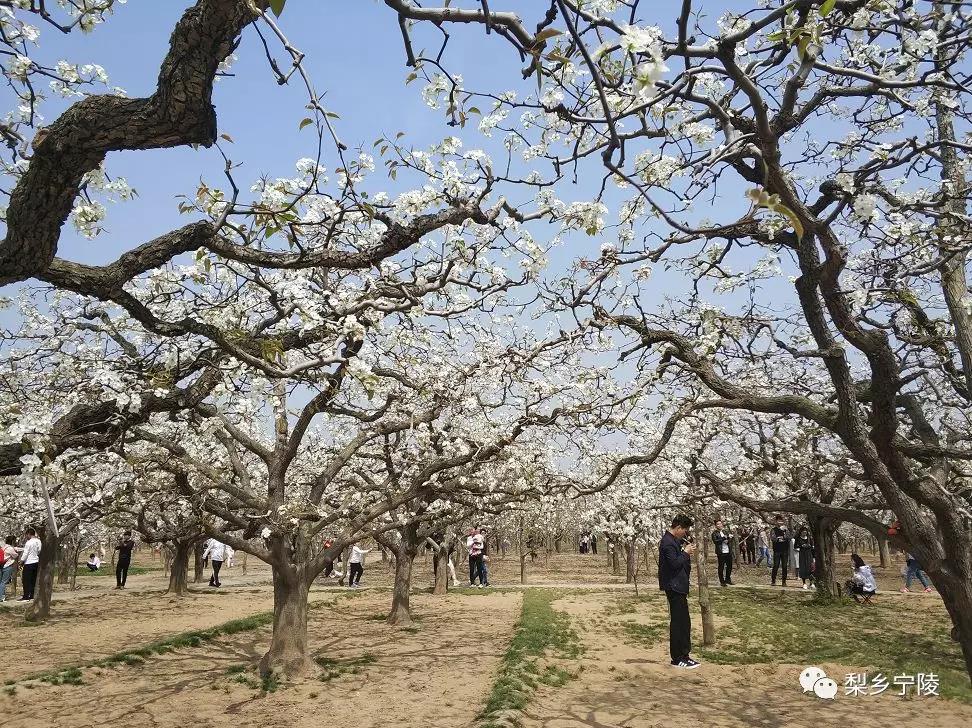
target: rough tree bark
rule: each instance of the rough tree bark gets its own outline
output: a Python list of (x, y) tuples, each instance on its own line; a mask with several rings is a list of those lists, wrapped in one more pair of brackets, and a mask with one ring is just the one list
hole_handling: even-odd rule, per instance
[(840, 598), (841, 590), (837, 575), (835, 540), (835, 534), (841, 522), (826, 517), (808, 516), (808, 520), (812, 530), (815, 547), (815, 555), (816, 569), (814, 574), (817, 590), (816, 598), (827, 601)]
[(273, 564), (274, 611), (271, 645), (259, 663), (260, 675), (281, 674), (291, 677), (299, 676), (307, 672), (311, 666), (307, 651), (308, 598), (310, 583), (295, 566), (289, 565), (281, 567)]
[[(708, 549), (709, 539), (704, 537), (701, 540), (701, 553), (696, 559), (696, 567), (698, 594), (698, 599), (701, 613), (703, 632), (703, 645), (710, 646), (715, 644), (716, 636), (708, 582), (707, 569)], [(704, 534), (708, 529), (708, 523), (700, 522), (697, 526), (697, 532)], [(696, 539), (697, 544), (700, 539)]]
[(394, 553), (395, 559), (395, 573), (392, 604), (387, 620), (388, 625), (405, 627), (413, 624), (410, 612), (410, 597), (412, 572), (416, 551), (401, 545)]
[(203, 557), (205, 540), (200, 539), (194, 544), (193, 551), (194, 583), (200, 583), (204, 581), (205, 577), (205, 569)]
[(881, 568), (886, 568), (890, 566), (891, 562), (889, 543), (888, 539), (885, 537), (877, 537), (879, 556), (879, 564)]
[[(0, 243), (0, 286), (42, 274), (55, 258), (61, 228), (70, 212), (85, 174), (99, 167), (109, 151), (142, 150), (197, 144), (209, 147), (217, 138), (217, 119), (212, 103), (213, 83), (218, 66), (234, 49), (241, 31), (256, 18), (246, 0), (200, 0), (185, 12), (172, 33), (168, 53), (161, 66), (156, 93), (142, 99), (108, 95), (88, 97), (74, 104), (33, 140), (32, 162), (11, 193), (7, 217), (7, 234)], [(257, 0), (265, 8), (267, 0)]]
[(50, 616), (54, 582), (55, 561), (60, 549), (62, 538), (49, 528), (39, 529), (38, 535), (41, 539), (42, 544), (34, 593), (34, 599), (29, 606), (25, 614), (25, 619), (30, 622), (36, 622), (46, 620)]
[(170, 567), (168, 593), (178, 596), (184, 596), (188, 594), (188, 575), (189, 561), (194, 549), (196, 539), (182, 539), (173, 541), (173, 550)]

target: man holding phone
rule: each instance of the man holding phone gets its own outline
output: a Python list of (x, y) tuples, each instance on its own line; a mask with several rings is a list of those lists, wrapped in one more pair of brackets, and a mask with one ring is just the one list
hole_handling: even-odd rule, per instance
[(689, 588), (689, 577), (691, 570), (691, 557), (696, 548), (688, 534), (694, 521), (686, 515), (680, 514), (673, 519), (671, 527), (664, 533), (660, 542), (658, 571), (660, 589), (666, 592), (670, 611), (670, 643), (671, 665), (681, 669), (696, 669), (701, 664), (690, 657), (691, 645), (691, 622), (687, 599)]

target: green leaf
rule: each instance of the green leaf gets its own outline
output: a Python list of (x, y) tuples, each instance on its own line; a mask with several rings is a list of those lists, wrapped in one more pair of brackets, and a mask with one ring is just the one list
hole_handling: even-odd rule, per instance
[(299, 130), (301, 130), (307, 126), (313, 123), (313, 119), (311, 118), (305, 118), (300, 122), (299, 126)]
[(786, 30), (780, 30), (766, 35), (766, 39), (772, 42), (776, 42), (784, 40), (787, 36)]
[(328, 111), (327, 113), (326, 111), (326, 116), (329, 118), (339, 119), (340, 117), (337, 113)]
[(820, 16), (825, 17), (831, 13), (834, 8), (836, 4), (836, 0), (824, 0), (820, 7)]
[(269, 0), (269, 5), (271, 9), (275, 16), (280, 17), (284, 9), (287, 0)]
[(417, 79), (418, 75), (417, 73), (413, 72), (412, 72), (406, 77), (405, 84), (407, 85), (416, 79)]
[(798, 56), (802, 59), (811, 40), (810, 36), (804, 35), (800, 39), (797, 45)]
[(538, 44), (550, 38), (564, 34), (560, 30), (553, 28), (546, 28), (535, 35), (535, 44)]
[(784, 215), (790, 222), (798, 239), (802, 241), (802, 238), (804, 234), (804, 228), (798, 216), (790, 209), (786, 205), (778, 204), (775, 209)]
[(220, 133), (221, 139), (222, 138), (230, 143), (234, 143), (232, 142), (234, 141), (230, 135), (226, 133), (222, 133), (221, 135)]
[(483, 115), (482, 114), (482, 113), (478, 107), (472, 106), (474, 107), (470, 107), (465, 111), (469, 114)]

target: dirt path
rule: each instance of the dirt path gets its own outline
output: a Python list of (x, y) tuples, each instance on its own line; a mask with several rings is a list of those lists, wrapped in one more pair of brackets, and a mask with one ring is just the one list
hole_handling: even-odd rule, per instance
[(57, 605), (54, 616), (47, 622), (39, 624), (24, 623), (17, 612), (9, 611), (0, 614), (0, 630), (3, 634), (3, 660), (0, 666), (0, 682), (20, 678), (39, 671), (86, 662), (184, 631), (202, 629), (272, 608), (272, 593), (258, 589), (232, 592), (202, 592), (179, 598), (156, 593), (122, 592), (99, 594)]
[(389, 627), (376, 617), (388, 611), (388, 594), (376, 591), (337, 601), (332, 607), (312, 611), (309, 628), (312, 654), (333, 659), (338, 666), (356, 660), (362, 665), (339, 673), (326, 683), (312, 677), (261, 697), (251, 671), (234, 673), (238, 667), (254, 665), (269, 643), (269, 628), (239, 634), (196, 648), (181, 649), (165, 655), (149, 657), (143, 665), (85, 670), (82, 685), (18, 687), (13, 695), (0, 692), (0, 722), (7, 728), (76, 728), (134, 725), (144, 728), (182, 728), (294, 726), (298, 728), (337, 725), (347, 728), (385, 728), (392, 726), (459, 728), (469, 725), (481, 708), (520, 611), (520, 594), (413, 596), (416, 628), (407, 630)]
[[(585, 645), (584, 668), (575, 680), (560, 688), (542, 688), (527, 708), (523, 728), (654, 728), (751, 727), (819, 728), (844, 725), (866, 728), (893, 725), (921, 725), (925, 728), (943, 728), (972, 723), (972, 706), (937, 698), (905, 699), (887, 694), (873, 697), (847, 697), (840, 693), (835, 701), (825, 701), (803, 694), (797, 679), (804, 665), (726, 665), (706, 664), (694, 671), (677, 671), (668, 664), (667, 629), (652, 646), (634, 643), (623, 637), (620, 620), (656, 624), (666, 617), (662, 600), (649, 607), (641, 606), (635, 614), (611, 615), (618, 596), (602, 593), (566, 597), (553, 605), (570, 615)], [(843, 675), (855, 669), (826, 663), (819, 666), (832, 675)]]

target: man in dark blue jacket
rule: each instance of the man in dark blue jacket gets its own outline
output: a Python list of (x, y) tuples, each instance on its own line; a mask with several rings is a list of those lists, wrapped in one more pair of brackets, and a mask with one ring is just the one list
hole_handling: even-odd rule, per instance
[(660, 542), (658, 571), (660, 589), (665, 591), (670, 610), (670, 643), (671, 665), (683, 669), (693, 669), (699, 667), (699, 663), (690, 657), (691, 643), (691, 623), (687, 599), (689, 588), (689, 577), (691, 570), (691, 556), (695, 550), (694, 544), (686, 541), (693, 522), (688, 516), (680, 514), (673, 519), (671, 527), (664, 534)]

